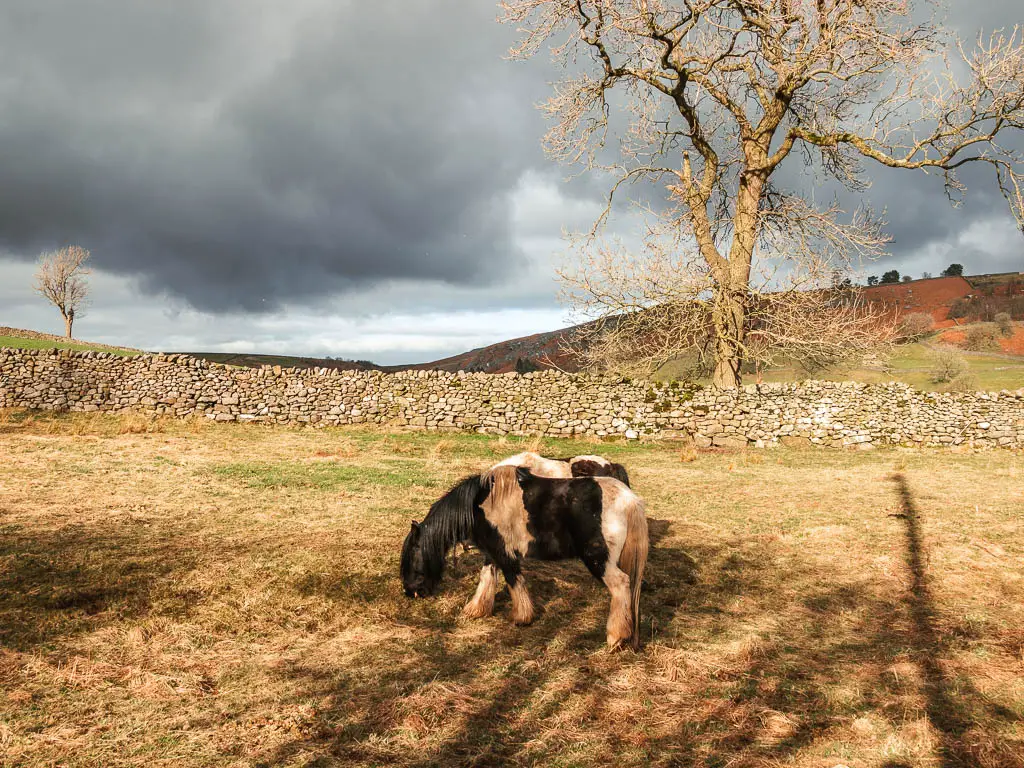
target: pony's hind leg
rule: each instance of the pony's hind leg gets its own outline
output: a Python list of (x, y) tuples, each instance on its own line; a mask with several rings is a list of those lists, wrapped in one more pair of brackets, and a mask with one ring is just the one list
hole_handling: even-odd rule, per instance
[(607, 624), (607, 641), (608, 647), (613, 649), (618, 647), (630, 640), (632, 633), (632, 622), (630, 598), (630, 585), (628, 575), (612, 563), (608, 563), (602, 579), (609, 590), (611, 597), (610, 611)]
[(498, 571), (495, 565), (489, 563), (484, 565), (481, 571), (480, 580), (476, 591), (473, 597), (463, 609), (463, 615), (473, 619), (486, 617), (492, 615), (493, 611), (497, 582)]

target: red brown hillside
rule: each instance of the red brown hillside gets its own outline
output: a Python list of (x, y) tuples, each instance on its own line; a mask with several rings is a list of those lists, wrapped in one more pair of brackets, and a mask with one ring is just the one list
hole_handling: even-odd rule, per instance
[(938, 328), (954, 326), (955, 322), (948, 317), (950, 307), (954, 301), (975, 294), (976, 290), (967, 279), (960, 277), (943, 277), (872, 286), (862, 289), (865, 300), (882, 303), (904, 315), (912, 313), (927, 313), (931, 315)]

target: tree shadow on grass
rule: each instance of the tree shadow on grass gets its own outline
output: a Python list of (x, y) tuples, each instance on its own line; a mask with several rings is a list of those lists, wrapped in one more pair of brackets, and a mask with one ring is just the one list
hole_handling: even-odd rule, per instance
[[(922, 519), (905, 475), (896, 472), (891, 478), (899, 497), (901, 511), (895, 516), (904, 523), (905, 556), (910, 579), (906, 602), (910, 623), (906, 638), (921, 678), (920, 693), (924, 700), (928, 720), (938, 733), (939, 741), (936, 757), (943, 768), (958, 768), (972, 766), (989, 766), (1007, 768), (1024, 765), (1024, 755), (1009, 745), (1001, 744), (982, 732), (984, 722), (999, 721), (1005, 723), (1022, 722), (1015, 712), (990, 702), (963, 676), (952, 680), (942, 666), (942, 657), (948, 654), (952, 637), (941, 632), (937, 623), (938, 616), (927, 566), (928, 558), (922, 531)], [(907, 763), (891, 761), (884, 764), (884, 768), (903, 768)]]
[[(371, 643), (352, 654), (344, 666), (335, 668), (302, 662), (290, 665), (285, 674), (300, 682), (305, 695), (323, 699), (326, 703), (309, 734), (262, 756), (257, 765), (270, 766), (301, 760), (304, 765), (338, 764), (467, 765), (495, 765), (514, 759), (524, 745), (513, 715), (549, 678), (538, 662), (553, 641), (573, 648), (586, 641), (593, 645), (603, 641), (603, 627), (583, 619), (584, 605), (557, 610), (541, 604), (561, 579), (571, 577), (564, 567), (547, 564), (546, 568), (528, 570), (528, 583), (540, 610), (533, 626), (520, 629), (509, 624), (507, 592), (498, 593), (494, 616), (469, 625), (471, 637), (457, 636), (468, 625), (453, 616), (435, 616), (432, 633)], [(415, 749), (416, 738), (441, 731), (447, 735), (427, 753)], [(456, 589), (470, 597), (474, 569), (470, 567), (445, 592)], [(479, 555), (469, 555), (463, 560), (476, 564)]]
[[(1021, 741), (1011, 734), (1023, 724), (1019, 714), (988, 699), (962, 676), (952, 677), (943, 666), (959, 637), (941, 632), (930, 584), (921, 518), (904, 476), (893, 476), (900, 503), (899, 518), (904, 525), (903, 549), (909, 573), (905, 601), (895, 603), (867, 583), (816, 583), (799, 597), (799, 609), (751, 648), (739, 665), (724, 659), (707, 693), (716, 701), (712, 717), (689, 717), (652, 747), (652, 764), (716, 766), (774, 765), (794, 758), (801, 750), (817, 748), (838, 765), (881, 756), (882, 745), (868, 738), (861, 744), (848, 743), (850, 732), (835, 740), (829, 734), (860, 718), (869, 731), (879, 719), (895, 732), (920, 711), (937, 735), (937, 745), (924, 736), (919, 743), (885, 747), (913, 753), (880, 761), (881, 768), (913, 768), (938, 765), (944, 768), (1021, 768), (1024, 764)], [(721, 579), (705, 596), (722, 599), (729, 594), (771, 593), (777, 590), (778, 566), (769, 562), (753, 572), (749, 561), (741, 564), (743, 584)], [(702, 602), (714, 612), (713, 606), (699, 599), (699, 588), (683, 608), (694, 618)], [(893, 672), (908, 663), (917, 669), (902, 680)], [(725, 571), (737, 558), (735, 552), (720, 563)], [(722, 614), (722, 628), (738, 620)]]
[(55, 531), (34, 532), (8, 525), (0, 533), (0, 646), (23, 652), (52, 645), (59, 640), (117, 622), (137, 620), (153, 612), (184, 616), (201, 596), (191, 590), (171, 588), (174, 574), (190, 570), (195, 560), (181, 543), (142, 541), (132, 527), (114, 524), (101, 532), (87, 526), (71, 526)]

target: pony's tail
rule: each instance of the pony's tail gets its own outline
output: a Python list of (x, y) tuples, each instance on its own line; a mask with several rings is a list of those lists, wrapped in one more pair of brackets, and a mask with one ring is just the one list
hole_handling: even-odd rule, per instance
[(643, 500), (634, 495), (627, 510), (627, 527), (626, 538), (619, 559), (619, 568), (629, 575), (631, 594), (632, 627), (631, 644), (634, 651), (640, 648), (640, 598), (643, 574), (648, 556), (649, 542), (648, 528)]

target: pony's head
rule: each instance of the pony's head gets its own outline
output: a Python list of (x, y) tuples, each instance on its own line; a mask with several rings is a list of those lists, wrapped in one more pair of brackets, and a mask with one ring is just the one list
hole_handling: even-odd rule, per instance
[(436, 559), (429, 556), (421, 524), (414, 520), (403, 545), (401, 560), (401, 576), (405, 593), (409, 597), (428, 597), (435, 591), (443, 573), (444, 558)]
[(630, 485), (628, 473), (623, 465), (609, 461), (599, 456), (580, 456), (570, 459), (572, 477), (599, 477), (603, 476), (615, 478), (627, 486)]
[(622, 464), (611, 462), (609, 469), (610, 476), (618, 480), (628, 487), (630, 486), (630, 482), (628, 474), (625, 468)]
[(435, 593), (443, 575), (446, 553), (456, 544), (471, 539), (473, 530), (474, 512), (489, 491), (489, 484), (478, 475), (472, 475), (462, 480), (433, 505), (422, 523), (413, 521), (403, 545), (400, 566), (400, 573), (405, 593), (408, 597), (427, 597)]

